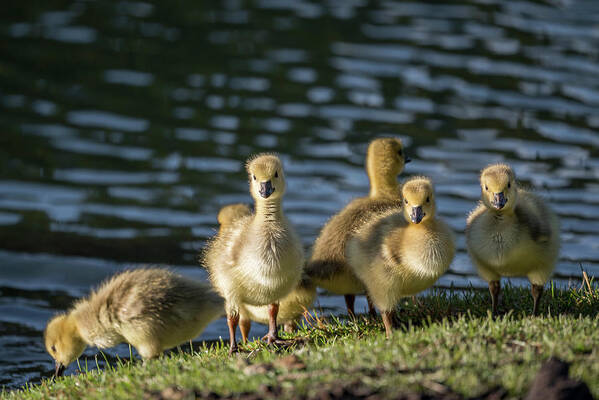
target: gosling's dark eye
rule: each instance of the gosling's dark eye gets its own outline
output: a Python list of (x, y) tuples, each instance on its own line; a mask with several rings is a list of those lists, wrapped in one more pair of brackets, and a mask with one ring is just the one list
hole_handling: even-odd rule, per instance
[(256, 180), (256, 176), (254, 174), (253, 176), (253, 180)]
[(408, 204), (408, 200), (406, 199), (404, 200), (405, 204)]
[(487, 185), (485, 185), (485, 190), (489, 191), (487, 190), (489, 190)]
[(274, 177), (277, 178), (278, 178), (278, 171), (276, 171)]
[(402, 156), (402, 150), (400, 150), (402, 149), (398, 150), (397, 154), (400, 156)]
[(428, 196), (426, 199), (427, 204), (428, 203), (430, 202), (430, 198)]
[(510, 188), (511, 187), (511, 183), (509, 181), (507, 187)]
[(53, 344), (51, 347), (51, 351), (54, 352), (56, 352), (56, 348)]

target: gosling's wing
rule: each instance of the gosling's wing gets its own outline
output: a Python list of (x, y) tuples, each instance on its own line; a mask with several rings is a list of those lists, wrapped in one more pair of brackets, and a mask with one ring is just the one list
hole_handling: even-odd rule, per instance
[(165, 269), (150, 268), (132, 271), (125, 279), (121, 279), (111, 292), (109, 302), (113, 310), (112, 315), (122, 327), (140, 323), (161, 323), (165, 311), (172, 307), (173, 302), (177, 301), (174, 295), (168, 296), (173, 290), (175, 274)]
[(345, 254), (348, 240), (361, 228), (370, 222), (377, 216), (391, 209), (401, 207), (401, 200), (372, 200), (368, 198), (360, 198), (354, 200), (339, 213), (330, 219), (323, 228), (314, 245), (312, 256), (306, 267), (307, 275), (323, 279), (329, 278), (347, 267)]
[(224, 299), (214, 291), (209, 284), (189, 279), (182, 277), (178, 277), (166, 297), (170, 298), (167, 302), (168, 307), (165, 311), (164, 320), (174, 322), (178, 321), (201, 320), (207, 323), (224, 314)]
[(239, 257), (239, 251), (240, 247), (243, 243), (243, 233), (253, 217), (253, 213), (248, 215), (241, 216), (232, 221), (227, 226), (222, 226), (220, 231), (214, 237), (207, 241), (205, 248), (201, 252), (199, 258), (201, 264), (212, 274), (217, 269), (221, 268), (226, 268), (231, 265), (235, 265)]
[(466, 221), (466, 234), (468, 234), (468, 232), (472, 225), (476, 223), (485, 212), (486, 208), (482, 201), (479, 201), (476, 206), (469, 214)]
[(222, 313), (223, 307), (223, 299), (216, 294), (208, 284), (186, 278), (166, 269), (151, 268), (137, 271), (128, 282), (123, 281), (123, 285), (113, 291), (110, 297), (113, 311), (111, 313), (114, 322), (122, 330), (130, 332), (137, 330), (144, 330), (157, 332), (179, 321), (216, 317)]
[(346, 252), (350, 266), (357, 274), (359, 270), (365, 271), (371, 269), (375, 260), (385, 260), (386, 263), (393, 265), (397, 264), (401, 262), (401, 249), (397, 248), (401, 240), (402, 230), (407, 224), (401, 212), (397, 210), (390, 210), (379, 215), (374, 218), (354, 235), (349, 242)]
[(356, 199), (351, 202), (337, 214), (331, 217), (325, 224), (321, 230), (313, 246), (311, 258), (307, 264), (305, 270), (308, 275), (315, 278), (326, 279), (340, 271), (345, 267), (345, 258), (344, 254), (347, 241), (352, 228), (352, 224), (359, 210), (356, 206), (362, 199)]
[(519, 223), (529, 234), (533, 241), (540, 243), (549, 241), (553, 233), (550, 220), (552, 212), (540, 198), (530, 193), (523, 191), (520, 195), (521, 198), (515, 210), (515, 213)]
[(476, 206), (469, 214), (467, 218), (465, 232), (467, 250), (470, 257), (474, 264), (480, 272), (483, 269), (488, 268), (484, 251), (480, 250), (492, 239), (488, 232), (495, 226), (484, 216), (488, 216), (486, 207), (482, 201), (479, 201)]

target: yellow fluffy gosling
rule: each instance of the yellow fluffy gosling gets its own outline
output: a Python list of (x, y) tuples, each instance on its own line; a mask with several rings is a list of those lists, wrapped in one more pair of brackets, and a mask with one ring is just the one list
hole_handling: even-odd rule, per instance
[(285, 179), (282, 164), (279, 158), (270, 154), (262, 154), (248, 160), (246, 167), (249, 177), (250, 192), (255, 202), (255, 213), (234, 219), (230, 225), (221, 230), (207, 246), (204, 256), (204, 263), (208, 270), (212, 283), (225, 299), (230, 339), (230, 352), (237, 352), (237, 345), (235, 337), (241, 309), (244, 304), (259, 306), (269, 305), (269, 332), (264, 338), (270, 344), (277, 340), (277, 317), (280, 301), (288, 295), (299, 283), (304, 262), (301, 242), (282, 210), (282, 199), (285, 192)]
[[(292, 331), (296, 320), (311, 306), (316, 296), (316, 288), (309, 277), (304, 274), (297, 287), (289, 294), (280, 301), (277, 317), (277, 323), (284, 324), (286, 332)], [(248, 304), (241, 304), (239, 325), (243, 341), (247, 343), (252, 321), (268, 324), (270, 319), (268, 306), (255, 306)], [(228, 227), (236, 220), (242, 217), (250, 216), (252, 212), (248, 206), (244, 204), (231, 204), (221, 208), (217, 218), (220, 225), (219, 232), (221, 232)]]
[(554, 270), (558, 257), (560, 243), (558, 218), (539, 197), (518, 187), (513, 170), (506, 164), (496, 164), (486, 167), (482, 172), (480, 178), (481, 192), (481, 200), (478, 205), (470, 214), (467, 220), (466, 241), (469, 254), (478, 271), (479, 275), (488, 282), (492, 300), (493, 313), (497, 312), (501, 276), (526, 276), (532, 284), (533, 314), (537, 313), (544, 285)]
[(449, 267), (455, 253), (453, 235), (449, 227), (435, 216), (435, 201), (432, 182), (427, 177), (418, 177), (408, 180), (402, 187), (404, 206), (402, 211), (392, 211), (374, 220), (363, 228), (347, 243), (347, 260), (354, 273), (365, 285), (370, 297), (382, 315), (387, 337), (391, 335), (393, 311), (402, 297), (413, 295), (432, 286)]
[[(356, 277), (347, 264), (345, 256), (346, 243), (356, 231), (370, 221), (377, 215), (392, 209), (401, 207), (400, 186), (396, 177), (403, 171), (405, 163), (410, 161), (405, 155), (401, 140), (397, 138), (380, 138), (374, 140), (369, 144), (366, 160), (366, 168), (370, 183), (370, 191), (369, 196), (355, 199), (325, 224), (314, 244), (311, 258), (306, 267), (307, 274), (312, 278), (316, 285), (324, 288), (332, 293), (344, 295), (349, 316), (354, 314), (354, 307), (355, 295), (364, 293), (365, 289), (362, 283)], [(375, 312), (370, 299), (368, 299), (371, 316)]]
[(68, 365), (79, 357), (88, 345), (100, 348), (109, 348), (121, 343), (128, 343), (135, 347), (139, 354), (145, 359), (157, 357), (166, 349), (171, 348), (198, 336), (208, 323), (224, 313), (224, 300), (205, 283), (190, 280), (165, 269), (149, 268), (131, 270), (120, 273), (104, 283), (87, 298), (78, 301), (69, 312), (56, 316), (49, 321), (45, 331), (45, 347), (56, 363), (55, 376), (60, 376)]

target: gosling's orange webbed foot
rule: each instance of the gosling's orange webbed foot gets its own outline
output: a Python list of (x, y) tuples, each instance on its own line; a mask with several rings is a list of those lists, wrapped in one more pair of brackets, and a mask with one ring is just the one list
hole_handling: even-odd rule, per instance
[(267, 333), (262, 339), (264, 342), (265, 340), (268, 345), (274, 345), (272, 344), (279, 346), (287, 347), (295, 343), (295, 340), (291, 339), (285, 339), (281, 338), (276, 335), (272, 335)]
[(262, 341), (266, 341), (269, 345), (274, 343), (278, 340), (279, 340), (278, 336), (274, 335), (270, 333), (267, 333), (263, 338), (262, 336)]

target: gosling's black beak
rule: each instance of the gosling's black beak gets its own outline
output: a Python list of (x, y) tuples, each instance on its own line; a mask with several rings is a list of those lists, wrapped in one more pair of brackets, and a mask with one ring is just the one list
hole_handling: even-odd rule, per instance
[(421, 206), (415, 206), (417, 207), (412, 207), (410, 215), (411, 219), (412, 222), (416, 224), (420, 223), (425, 215), (423, 211)]
[(412, 161), (409, 157), (405, 157), (404, 164), (406, 164)]
[(501, 193), (494, 193), (494, 198), (492, 204), (495, 208), (499, 210), (503, 208), (507, 202), (508, 199), (504, 196), (503, 192), (499, 192)]
[(268, 198), (275, 190), (276, 189), (272, 186), (271, 181), (267, 181), (265, 182), (260, 182), (260, 188), (259, 192), (262, 197), (264, 198)]
[(55, 372), (54, 377), (56, 378), (62, 376), (66, 368), (66, 366), (58, 362), (56, 362), (55, 367)]

